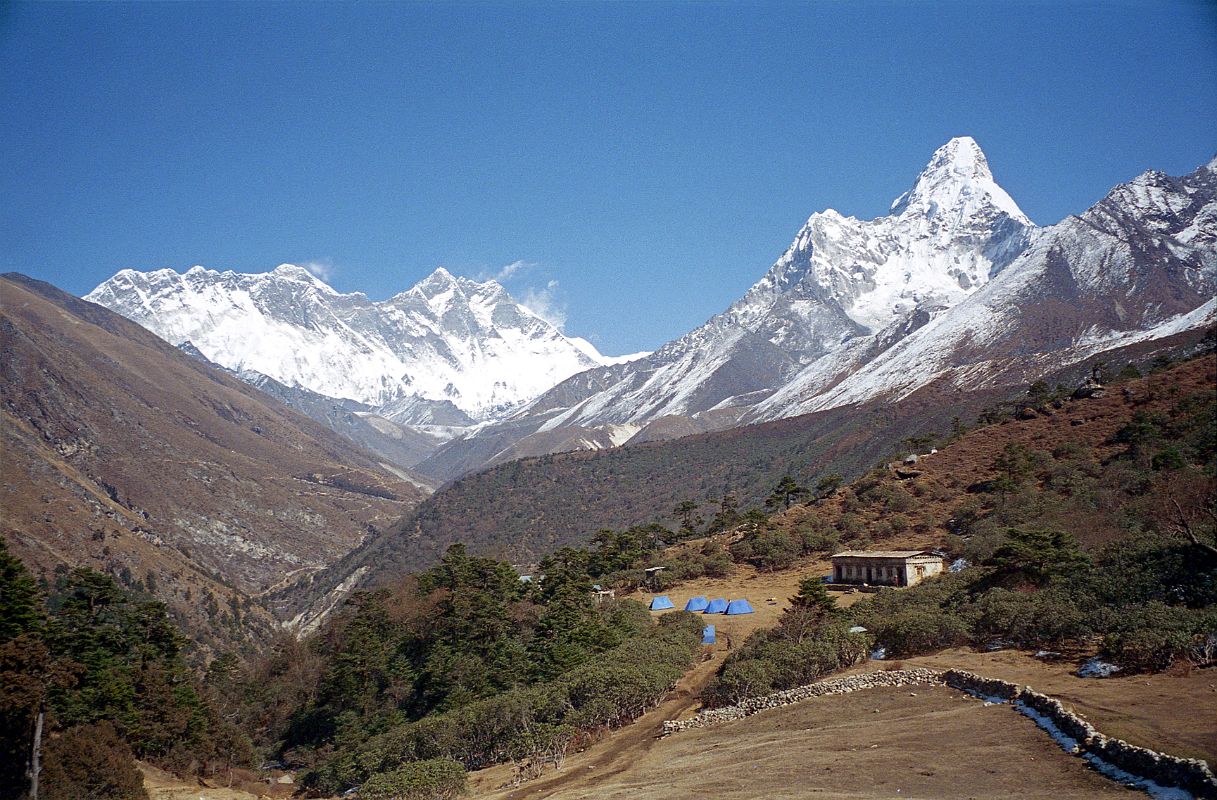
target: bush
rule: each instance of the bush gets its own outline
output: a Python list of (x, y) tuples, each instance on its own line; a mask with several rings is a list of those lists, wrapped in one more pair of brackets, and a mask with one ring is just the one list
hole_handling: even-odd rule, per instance
[(380, 773), (369, 778), (360, 788), (360, 797), (366, 800), (449, 800), (464, 792), (466, 784), (466, 771), (458, 762), (448, 759), (431, 759), (408, 764), (391, 772)]
[(843, 621), (823, 624), (807, 632), (796, 620), (809, 612), (806, 608), (787, 612), (778, 628), (753, 634), (741, 649), (727, 659), (721, 672), (702, 694), (707, 706), (716, 707), (735, 704), (745, 699), (810, 683), (818, 678), (856, 663), (865, 658), (869, 642), (864, 635), (848, 633), (848, 623)]
[(1022, 646), (1058, 645), (1068, 641), (1081, 639), (1093, 633), (1089, 603), (1081, 602), (1062, 587), (1053, 587), (1036, 593), (1015, 592), (999, 588), (993, 589), (981, 595), (970, 610), (973, 616), (973, 638), (979, 642), (996, 639), (1003, 639)]
[(725, 664), (720, 674), (704, 692), (703, 699), (708, 706), (718, 707), (736, 704), (747, 698), (767, 694), (773, 690), (773, 664), (759, 659), (749, 659)]
[(1170, 606), (1157, 602), (1152, 602), (1144, 606), (1127, 609), (1115, 620), (1115, 629), (1104, 637), (1102, 650), (1104, 654), (1128, 670), (1139, 671), (1159, 670), (1167, 668), (1177, 659), (1186, 655), (1201, 642), (1217, 633), (1217, 609), (1196, 611)]
[(785, 531), (762, 530), (751, 535), (732, 547), (732, 553), (736, 559), (753, 565), (762, 570), (774, 571), (789, 568), (802, 553), (802, 542), (797, 542)]
[(942, 609), (909, 609), (880, 619), (872, 624), (871, 631), (877, 643), (885, 647), (889, 656), (898, 657), (907, 657), (965, 644), (969, 641), (969, 627), (966, 621)]
[(44, 765), (40, 783), (40, 797), (52, 800), (146, 800), (147, 794), (143, 786), (142, 775), (136, 767), (133, 752), (108, 721), (94, 724), (79, 725), (46, 742)]

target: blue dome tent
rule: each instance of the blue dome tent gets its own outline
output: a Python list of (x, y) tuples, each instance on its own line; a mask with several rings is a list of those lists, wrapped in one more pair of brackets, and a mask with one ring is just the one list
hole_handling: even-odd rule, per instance
[(715, 625), (706, 625), (703, 630), (702, 645), (711, 645), (716, 643)]
[(650, 610), (660, 610), (673, 609), (674, 605), (670, 599), (665, 595), (661, 595), (653, 598), (653, 599), (650, 605)]
[(725, 611), (726, 615), (737, 615), (754, 613), (754, 610), (747, 599), (735, 599), (730, 602)]
[(709, 601), (709, 602), (703, 613), (709, 614), (720, 613), (726, 613), (728, 604), (725, 598), (717, 598)]
[(706, 597), (702, 596), (698, 596), (689, 599), (683, 610), (692, 612), (703, 611), (708, 605), (708, 601)]

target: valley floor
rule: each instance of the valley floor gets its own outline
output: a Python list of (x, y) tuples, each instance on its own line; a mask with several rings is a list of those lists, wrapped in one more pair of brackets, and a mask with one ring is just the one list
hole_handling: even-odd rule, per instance
[[(681, 798), (686, 797), (761, 798), (803, 797), (812, 794), (841, 798), (1144, 797), (1094, 773), (1078, 758), (1066, 754), (1033, 722), (1003, 705), (988, 706), (958, 691), (942, 687), (885, 688), (813, 699), (734, 722), (657, 739), (663, 720), (692, 715), (698, 704), (691, 694), (706, 683), (726, 653), (719, 653), (689, 674), (669, 700), (635, 724), (567, 760), (563, 770), (513, 788), (505, 788), (512, 771), (504, 766), (471, 774), (472, 796), (517, 800), (525, 798)], [(1106, 732), (1139, 744), (1217, 763), (1217, 675), (1200, 672), (1094, 680), (1073, 677), (1065, 665), (1044, 664), (1020, 652), (975, 653), (961, 649), (904, 661), (903, 666), (959, 667), (1021, 683), (1058, 696)], [(884, 662), (870, 662), (855, 671), (884, 668)]]
[[(748, 598), (757, 612), (751, 615), (706, 618), (717, 626), (718, 641), (657, 709), (568, 758), (563, 768), (512, 788), (513, 767), (504, 765), (470, 773), (469, 796), (499, 800), (534, 798), (739, 798), (828, 797), (843, 798), (1146, 797), (1098, 775), (1077, 758), (1068, 755), (1028, 719), (1003, 706), (989, 706), (944, 686), (883, 689), (813, 699), (730, 723), (660, 738), (663, 720), (688, 718), (700, 708), (698, 696), (729, 654), (755, 630), (774, 626), (804, 575), (828, 573), (827, 562), (814, 561), (779, 573), (762, 573), (740, 566), (730, 578), (689, 582), (667, 593), (679, 609), (693, 594)], [(1027, 685), (1061, 699), (1104, 732), (1144, 746), (1217, 764), (1217, 675), (1211, 670), (1093, 679), (1076, 678), (1074, 662), (1047, 663), (1021, 651), (976, 652), (961, 648), (899, 662), (905, 667), (959, 668)], [(149, 775), (148, 785), (153, 800), (252, 800), (257, 795), (187, 785)], [(849, 672), (885, 669), (895, 662), (870, 661)], [(851, 605), (868, 594), (836, 594), (840, 605)], [(649, 600), (650, 594), (636, 593), (632, 599)]]

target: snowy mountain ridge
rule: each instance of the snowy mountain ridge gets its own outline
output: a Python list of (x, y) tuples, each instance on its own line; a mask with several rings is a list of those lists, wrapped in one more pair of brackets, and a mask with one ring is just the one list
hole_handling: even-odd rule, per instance
[(371, 301), (363, 293), (341, 294), (302, 267), (285, 264), (267, 273), (248, 274), (194, 267), (181, 274), (169, 268), (148, 272), (121, 270), (84, 298), (124, 315), (177, 346), (188, 341), (209, 360), (240, 373), (266, 375), (282, 383), (331, 397), (356, 400), (399, 422), (464, 426), (499, 415), (528, 401), (572, 374), (611, 362), (588, 342), (565, 337), (557, 328), (515, 300), (495, 281), (479, 282), (438, 269), (416, 285), (382, 302)]
[(177, 344), (189, 341), (207, 358), (244, 375), (266, 375), (287, 386), (360, 402), (370, 413), (448, 441), (414, 466), (441, 481), (498, 461), (571, 449), (590, 449), (688, 435), (876, 400), (896, 401), (936, 381), (963, 391), (1022, 383), (1113, 348), (1212, 325), (1217, 287), (1217, 159), (1180, 178), (1151, 170), (1115, 188), (1092, 208), (1053, 225), (1038, 228), (995, 180), (987, 159), (972, 137), (957, 137), (941, 146), (886, 215), (865, 221), (830, 209), (812, 214), (777, 260), (737, 302), (696, 329), (651, 352), (607, 359), (585, 340), (570, 338), (512, 299), (500, 284), (455, 277), (441, 268), (415, 286), (381, 303), (360, 294), (340, 294), (302, 268), (286, 265), (258, 276), (207, 270), (122, 271), (87, 295)]
[(894, 201), (887, 215), (863, 221), (831, 210), (813, 213), (784, 253), (738, 302), (696, 329), (637, 361), (578, 373), (542, 395), (509, 420), (481, 428), (470, 438), (451, 442), (419, 466), (447, 479), (482, 465), (493, 441), (497, 458), (548, 452), (552, 442), (572, 442), (571, 434), (623, 425), (639, 425), (638, 442), (799, 415), (879, 399), (893, 402), (937, 381), (964, 391), (1028, 382), (1111, 349), (1213, 325), (1217, 274), (1217, 159), (1181, 178), (1151, 170), (1116, 188), (1089, 210), (1047, 227), (1036, 227), (994, 179), (986, 158), (973, 138), (959, 136), (939, 148), (908, 190)]
[[(892, 213), (869, 221), (845, 216), (831, 209), (811, 215), (788, 248), (761, 279), (735, 304), (697, 329), (659, 349), (649, 357), (603, 374), (610, 385), (600, 386), (544, 423), (542, 430), (570, 424), (642, 423), (663, 415), (686, 415), (714, 409), (750, 406), (804, 367), (862, 338), (908, 322), (917, 313), (932, 314), (955, 305), (990, 280), (1027, 248), (1037, 229), (993, 178), (980, 147), (970, 137), (959, 137), (940, 147), (910, 188), (892, 204)], [(545, 395), (523, 413), (548, 410), (553, 405)], [(579, 375), (567, 384), (587, 380)]]

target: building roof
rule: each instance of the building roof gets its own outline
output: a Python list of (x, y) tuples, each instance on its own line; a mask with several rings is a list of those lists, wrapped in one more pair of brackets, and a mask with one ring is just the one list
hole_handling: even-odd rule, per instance
[(923, 555), (932, 556), (938, 555), (928, 550), (892, 550), (890, 551), (844, 551), (833, 555), (831, 558), (845, 557), (860, 558), (900, 559)]

